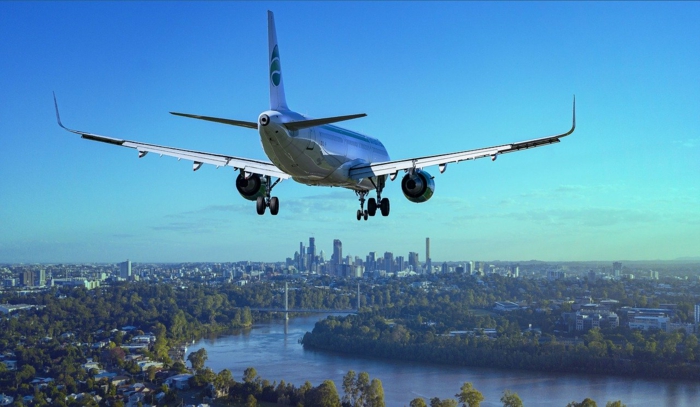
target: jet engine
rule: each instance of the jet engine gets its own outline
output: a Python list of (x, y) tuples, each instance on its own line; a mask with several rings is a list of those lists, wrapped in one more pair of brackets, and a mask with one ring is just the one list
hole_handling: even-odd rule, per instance
[(435, 188), (435, 184), (432, 176), (428, 172), (418, 169), (411, 174), (410, 173), (405, 175), (402, 180), (401, 185), (402, 190), (406, 198), (410, 201), (416, 203), (420, 203), (428, 201), (433, 195)]
[(239, 174), (236, 180), (236, 188), (242, 197), (251, 201), (255, 201), (260, 196), (265, 196), (266, 188), (266, 180), (258, 175), (257, 174), (253, 174), (246, 179), (243, 174)]

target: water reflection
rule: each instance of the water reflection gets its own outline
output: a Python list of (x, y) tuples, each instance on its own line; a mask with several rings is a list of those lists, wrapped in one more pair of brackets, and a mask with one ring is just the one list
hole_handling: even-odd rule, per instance
[(526, 406), (563, 407), (568, 403), (590, 397), (603, 407), (607, 401), (622, 400), (628, 407), (649, 406), (688, 407), (700, 405), (699, 385), (695, 383), (636, 379), (617, 377), (471, 368), (393, 361), (387, 361), (322, 352), (305, 351), (298, 342), (322, 316), (313, 316), (256, 325), (252, 328), (223, 337), (203, 339), (190, 347), (189, 352), (205, 347), (208, 357), (207, 365), (217, 372), (224, 369), (230, 369), (238, 381), (247, 367), (255, 367), (260, 376), (271, 381), (286, 381), (300, 387), (307, 379), (315, 386), (327, 379), (333, 379), (342, 394), (342, 376), (349, 370), (364, 371), (383, 382), (387, 407), (407, 406), (414, 397), (453, 398), (464, 381), (469, 381), (486, 396), (482, 406), (501, 406), (500, 399), (505, 389), (517, 392)]

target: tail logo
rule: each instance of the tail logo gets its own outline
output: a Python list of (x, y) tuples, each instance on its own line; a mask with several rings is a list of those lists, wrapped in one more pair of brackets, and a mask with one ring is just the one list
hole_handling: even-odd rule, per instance
[(279, 86), (281, 79), (281, 68), (278, 47), (276, 44), (271, 55), (270, 68), (270, 77), (272, 82), (275, 86)]

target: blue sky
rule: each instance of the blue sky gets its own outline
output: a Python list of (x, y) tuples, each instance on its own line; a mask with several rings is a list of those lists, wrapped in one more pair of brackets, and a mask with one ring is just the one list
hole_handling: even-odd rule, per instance
[[(0, 13), (0, 262), (115, 262), (128, 258), (137, 262), (283, 260), (314, 235), (319, 249), (331, 252), (333, 238), (342, 239), (345, 254), (392, 251), (397, 255), (424, 250), (424, 237), (431, 237), (433, 260), (618, 260), (671, 259), (700, 255), (700, 3), (571, 3), (276, 2), (272, 3), (1, 2)], [(390, 183), (384, 194), (392, 200), (392, 215), (356, 222), (357, 197), (350, 191), (334, 188), (311, 188), (287, 180), (274, 189), (282, 204), (278, 217), (256, 215), (254, 204), (241, 198), (234, 188), (235, 171), (207, 166), (194, 173), (189, 162), (151, 156), (138, 160), (135, 151), (82, 140), (56, 126), (51, 92), (55, 90), (66, 126), (121, 138), (260, 159), (265, 157), (256, 131), (171, 116), (169, 110), (252, 121), (268, 107), (266, 13), (269, 8), (275, 12), (288, 103), (294, 110), (317, 117), (365, 112), (368, 117), (345, 123), (348, 128), (381, 138), (394, 159), (483, 147), (559, 133), (570, 127), (572, 94), (577, 97), (577, 131), (555, 146), (450, 166), (444, 175), (432, 167), (437, 189), (429, 203), (413, 204), (404, 199), (398, 182)]]

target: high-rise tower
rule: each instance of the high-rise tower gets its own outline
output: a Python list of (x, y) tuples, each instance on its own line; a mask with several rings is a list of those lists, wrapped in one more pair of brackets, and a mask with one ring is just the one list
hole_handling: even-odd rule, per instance
[(132, 261), (128, 260), (120, 264), (120, 277), (124, 279), (128, 280), (131, 278), (132, 274), (131, 262)]
[(332, 274), (336, 274), (340, 271), (340, 267), (339, 267), (342, 263), (342, 242), (338, 239), (334, 239), (333, 244), (333, 253), (331, 261), (332, 267)]
[(428, 236), (426, 239), (426, 258), (425, 262), (427, 271), (430, 272), (432, 271), (432, 263), (430, 255), (430, 239)]

